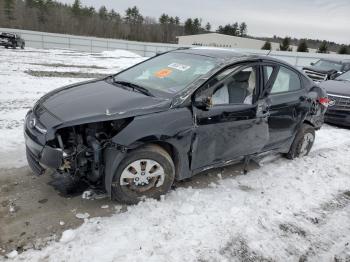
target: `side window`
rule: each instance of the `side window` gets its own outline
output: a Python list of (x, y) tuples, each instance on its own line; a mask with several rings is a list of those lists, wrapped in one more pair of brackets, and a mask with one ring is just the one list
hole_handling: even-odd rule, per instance
[[(257, 80), (257, 71), (256, 67), (247, 67), (232, 74), (227, 74), (223, 79), (216, 84), (212, 90), (212, 105), (235, 104), (253, 104), (253, 98), (256, 92)], [(221, 77), (221, 74), (217, 75)]]
[(275, 81), (273, 85), (271, 90), (271, 94), (287, 92), (295, 91), (301, 89), (301, 82), (299, 77), (297, 73), (284, 67), (280, 67), (280, 68)]

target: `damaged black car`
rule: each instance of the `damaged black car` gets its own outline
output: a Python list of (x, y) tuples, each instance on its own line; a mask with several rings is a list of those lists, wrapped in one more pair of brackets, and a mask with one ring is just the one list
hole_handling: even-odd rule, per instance
[(228, 50), (197, 48), (191, 48), (172, 51), (156, 56), (109, 77), (68, 86), (55, 90), (43, 96), (27, 114), (25, 122), (25, 136), (28, 162), (35, 174), (42, 175), (46, 169), (52, 169), (61, 174), (68, 175), (76, 179), (83, 179), (104, 189), (112, 199), (133, 205), (145, 197), (158, 198), (169, 190), (175, 180), (183, 180), (211, 168), (220, 167), (241, 161), (248, 161), (269, 153), (281, 153), (290, 159), (308, 154), (315, 139), (315, 130), (321, 128), (328, 103), (327, 94), (303, 73), (286, 63), (268, 56), (247, 55)]
[(20, 35), (12, 33), (1, 33), (0, 31), (0, 46), (4, 46), (6, 48), (11, 48), (16, 49), (17, 47), (21, 47), (19, 48), (23, 49), (25, 48), (25, 42), (23, 38)]

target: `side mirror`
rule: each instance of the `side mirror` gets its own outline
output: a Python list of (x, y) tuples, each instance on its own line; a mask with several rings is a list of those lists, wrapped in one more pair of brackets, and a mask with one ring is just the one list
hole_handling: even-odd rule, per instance
[(204, 97), (198, 97), (200, 98), (196, 98), (194, 102), (194, 106), (202, 110), (209, 110), (209, 109), (212, 105), (212, 99), (211, 97), (207, 97), (203, 98)]
[(313, 62), (311, 62), (310, 65), (313, 66), (316, 64)]

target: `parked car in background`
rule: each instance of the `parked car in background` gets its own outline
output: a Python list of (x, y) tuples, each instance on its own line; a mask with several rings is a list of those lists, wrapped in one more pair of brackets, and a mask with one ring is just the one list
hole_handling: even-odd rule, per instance
[(320, 83), (320, 86), (325, 89), (327, 93), (330, 100), (329, 106), (326, 112), (325, 119), (326, 122), (340, 125), (345, 126), (350, 126), (350, 71), (345, 73), (332, 80)]
[(107, 78), (72, 85), (55, 90), (43, 96), (28, 113), (25, 120), (25, 137), (28, 163), (34, 172), (39, 175), (47, 169), (52, 169), (61, 174), (66, 174), (76, 179), (83, 179), (103, 188), (111, 198), (123, 203), (133, 204), (145, 197), (158, 198), (169, 190), (175, 180), (183, 180), (208, 169), (256, 158), (269, 153), (282, 153), (290, 159), (307, 155), (315, 139), (315, 130), (321, 128), (328, 101), (325, 92), (303, 73), (285, 62), (266, 56), (246, 55), (229, 50), (198, 48), (178, 50), (161, 54)]
[(311, 67), (304, 67), (303, 70), (311, 79), (317, 82), (328, 81), (326, 80), (331, 80), (344, 73), (350, 70), (350, 59), (343, 60), (327, 59), (321, 59), (315, 63), (311, 63)]
[(17, 49), (15, 48), (19, 47), (22, 49), (26, 48), (25, 47), (25, 43), (24, 39), (22, 39), (20, 35), (12, 33), (0, 33), (0, 46), (4, 46), (6, 48), (12, 48)]

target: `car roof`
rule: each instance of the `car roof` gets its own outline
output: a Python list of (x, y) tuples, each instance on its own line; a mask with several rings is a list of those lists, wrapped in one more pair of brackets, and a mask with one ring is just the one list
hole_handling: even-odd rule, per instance
[(205, 56), (213, 58), (222, 61), (226, 61), (227, 63), (232, 62), (235, 60), (252, 59), (258, 59), (280, 63), (281, 63), (288, 66), (293, 66), (282, 60), (278, 59), (277, 59), (267, 55), (258, 55), (241, 52), (234, 49), (229, 49), (209, 47), (196, 47), (192, 48), (179, 48), (172, 52), (178, 52), (192, 54)]
[(239, 52), (238, 52), (233, 49), (212, 48), (210, 47), (195, 47), (193, 48), (180, 48), (175, 51), (175, 52), (179, 52), (193, 54), (199, 55), (206, 56), (213, 58), (228, 60), (229, 59), (238, 58), (246, 56), (246, 54)]

